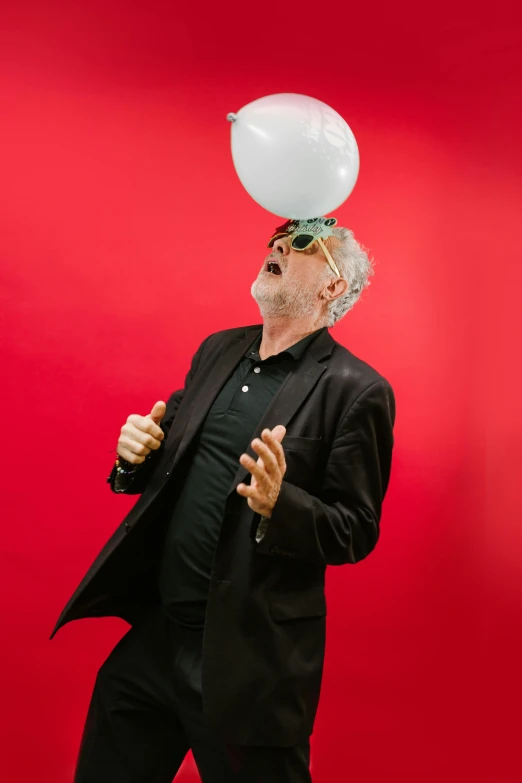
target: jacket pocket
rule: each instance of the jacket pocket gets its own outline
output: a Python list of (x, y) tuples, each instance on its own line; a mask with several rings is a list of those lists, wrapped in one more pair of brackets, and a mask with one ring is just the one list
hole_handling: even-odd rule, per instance
[(296, 450), (311, 450), (316, 449), (323, 444), (322, 438), (310, 438), (298, 436), (285, 436), (282, 441), (283, 449)]
[(312, 494), (317, 492), (322, 481), (325, 459), (325, 441), (321, 438), (309, 438), (298, 436), (285, 436), (282, 441), (282, 445), (285, 455), (287, 468), (284, 479), (288, 482), (303, 489)]
[(285, 593), (271, 593), (269, 597), (269, 604), (271, 617), (274, 621), (279, 622), (301, 618), (326, 616), (327, 612), (326, 600), (323, 587), (319, 587), (303, 590), (296, 590)]

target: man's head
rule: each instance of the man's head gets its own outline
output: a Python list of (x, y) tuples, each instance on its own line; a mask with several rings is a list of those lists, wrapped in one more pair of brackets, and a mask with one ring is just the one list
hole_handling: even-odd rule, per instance
[(348, 229), (339, 227), (331, 229), (331, 235), (322, 240), (340, 273), (340, 277), (333, 271), (319, 242), (315, 241), (304, 251), (293, 249), (290, 236), (278, 236), (273, 242), (272, 248), (251, 288), (252, 295), (258, 304), (263, 317), (307, 318), (315, 327), (332, 326), (355, 304), (373, 271), (369, 258)]

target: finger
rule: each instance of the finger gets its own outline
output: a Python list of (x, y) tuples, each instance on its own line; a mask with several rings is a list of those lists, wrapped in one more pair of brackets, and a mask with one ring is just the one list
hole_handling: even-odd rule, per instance
[(244, 497), (259, 500), (259, 495), (256, 489), (241, 482), (236, 489), (238, 493)]
[[(250, 487), (251, 486), (258, 486), (257, 481), (254, 475), (251, 475)], [(261, 458), (258, 458), (257, 463), (260, 468), (264, 468), (264, 464)]]
[[(144, 432), (134, 425), (129, 422), (123, 426), (120, 434), (131, 442), (134, 441), (138, 445), (142, 445), (152, 450), (157, 450), (161, 444), (161, 440), (148, 433)], [(142, 453), (138, 451), (137, 453)]]
[(282, 425), (277, 425), (276, 427), (271, 430), (272, 436), (280, 443), (286, 434), (286, 428)]
[(267, 473), (265, 466), (261, 465), (248, 455), (243, 453), (240, 458), (240, 462), (252, 475), (261, 487), (266, 490), (270, 487), (270, 478)]
[(123, 444), (119, 443), (117, 447), (117, 454), (128, 462), (132, 464), (138, 465), (145, 461), (145, 456), (139, 456), (137, 455)]
[(166, 405), (164, 401), (158, 401), (154, 405), (150, 414), (146, 418), (152, 419), (155, 423), (159, 425), (166, 412)]
[(240, 483), (237, 488), (237, 493), (246, 498), (249, 507), (256, 513), (263, 514), (267, 511), (268, 507), (266, 503), (252, 491), (252, 488)]
[[(254, 487), (258, 487), (259, 486), (255, 476), (251, 474), (251, 477), (250, 486)], [(259, 457), (257, 461), (257, 465), (262, 469), (265, 467), (263, 461), (261, 457)]]
[(262, 432), (263, 440), (270, 449), (276, 460), (278, 467), (283, 475), (286, 470), (286, 463), (284, 454), (284, 450), (281, 444), (273, 435), (273, 431), (267, 429)]
[(150, 435), (159, 440), (163, 440), (164, 436), (164, 433), (160, 426), (156, 423), (148, 416), (142, 416), (138, 414), (131, 414), (127, 420), (127, 424), (131, 424), (139, 431)]
[(274, 453), (268, 444), (256, 438), (251, 444), (253, 449), (264, 461), (266, 471), (272, 479), (278, 479), (280, 475), (280, 471), (276, 455)]
[(139, 456), (144, 458), (150, 454), (151, 449), (146, 446), (127, 436), (121, 435), (118, 441), (118, 448), (122, 447), (134, 455)]

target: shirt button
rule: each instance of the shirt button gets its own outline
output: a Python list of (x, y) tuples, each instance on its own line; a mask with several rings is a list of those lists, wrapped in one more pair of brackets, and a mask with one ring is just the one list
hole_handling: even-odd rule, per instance
[(248, 386), (246, 385), (242, 387), (242, 391), (245, 392), (249, 391), (248, 390)]
[(261, 371), (259, 367), (255, 367), (254, 370), (255, 373), (260, 373), (260, 371)]

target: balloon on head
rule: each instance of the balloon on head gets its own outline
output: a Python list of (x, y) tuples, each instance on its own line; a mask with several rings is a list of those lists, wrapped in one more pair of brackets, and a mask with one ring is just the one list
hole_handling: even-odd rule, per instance
[(281, 217), (303, 220), (328, 214), (336, 209), (348, 198), (356, 183), (359, 171), (359, 151), (354, 135), (347, 123), (335, 110), (317, 99), (293, 93), (283, 93), (264, 97), (247, 104), (236, 113), (231, 113), (226, 117), (231, 123), (231, 141), (233, 162), (240, 181), (253, 199), (270, 212)]

